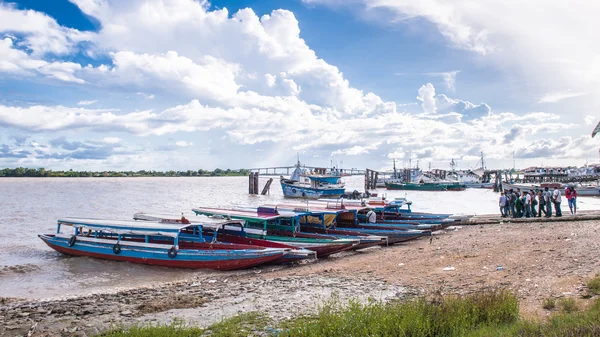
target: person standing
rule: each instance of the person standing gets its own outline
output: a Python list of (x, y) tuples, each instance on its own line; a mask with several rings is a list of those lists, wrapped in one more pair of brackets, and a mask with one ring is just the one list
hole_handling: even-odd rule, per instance
[(531, 213), (530, 211), (531, 217), (535, 217), (537, 216), (536, 207), (538, 203), (538, 202), (536, 199), (536, 195), (534, 191), (532, 190), (531, 189), (529, 194), (531, 198)]
[(576, 215), (576, 203), (577, 193), (574, 187), (570, 186), (566, 189), (565, 193), (565, 197), (566, 197), (568, 201), (568, 205), (571, 212), (571, 214)]
[(538, 217), (540, 217), (542, 216), (542, 212), (543, 212), (545, 216), (547, 213), (546, 209), (545, 198), (543, 190), (540, 190), (538, 193), (539, 208)]
[(507, 198), (505, 193), (501, 193), (499, 200), (499, 206), (501, 214), (501, 217), (506, 217), (505, 209), (507, 204)]
[(531, 196), (528, 192), (524, 191), (523, 192), (523, 198), (522, 196), (523, 204), (523, 213), (522, 218), (527, 218), (531, 217), (531, 205), (532, 203)]
[(369, 208), (367, 213), (366, 215), (368, 223), (376, 223), (376, 213), (372, 210), (374, 209)]
[(510, 189), (507, 195), (509, 204), (510, 211), (509, 215), (514, 218), (516, 217), (515, 212), (516, 199), (515, 196), (513, 189)]
[(522, 217), (523, 213), (523, 198), (519, 188), (517, 188), (517, 190), (515, 194), (516, 199), (515, 203), (516, 213), (516, 217), (518, 218)]
[(554, 204), (555, 211), (556, 217), (560, 217), (562, 216), (561, 205), (561, 194), (559, 189), (555, 187), (552, 196), (552, 200)]
[(552, 211), (552, 193), (550, 192), (548, 187), (545, 187), (544, 190), (544, 195), (546, 206), (546, 217), (551, 217)]

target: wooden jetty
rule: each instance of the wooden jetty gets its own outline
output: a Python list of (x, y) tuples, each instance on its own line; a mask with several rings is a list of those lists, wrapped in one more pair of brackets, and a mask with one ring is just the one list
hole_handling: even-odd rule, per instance
[[(289, 176), (297, 166), (280, 166), (276, 167), (271, 167), (253, 168), (249, 169), (250, 171), (259, 173), (259, 174), (267, 176)], [(365, 175), (365, 169), (359, 169), (353, 168), (349, 169), (339, 168), (338, 171), (343, 175)], [(312, 166), (307, 166), (303, 165), (302, 167), (310, 171), (315, 172), (325, 172), (329, 168)]]
[(462, 226), (465, 225), (482, 225), (505, 224), (517, 224), (515, 225), (526, 223), (541, 223), (571, 221), (600, 221), (600, 211), (578, 211), (578, 215), (573, 215), (563, 212), (563, 216), (559, 217), (553, 216), (549, 218), (544, 217), (518, 218), (514, 218), (508, 217), (504, 218), (497, 214), (490, 214), (476, 215), (456, 223), (456, 225)]

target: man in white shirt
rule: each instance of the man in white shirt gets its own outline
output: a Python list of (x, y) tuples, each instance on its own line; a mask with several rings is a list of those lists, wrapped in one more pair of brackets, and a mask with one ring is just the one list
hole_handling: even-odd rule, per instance
[(561, 195), (560, 190), (555, 187), (553, 193), (552, 197), (552, 201), (554, 205), (555, 209), (555, 213), (557, 217), (561, 217), (562, 216), (561, 205)]
[(368, 223), (376, 223), (376, 213), (371, 209), (368, 210), (366, 217), (367, 215), (367, 219)]
[(505, 212), (506, 207), (507, 203), (507, 198), (505, 194), (506, 193), (501, 193), (499, 200), (499, 206), (501, 214), (502, 217), (506, 217), (507, 215)]

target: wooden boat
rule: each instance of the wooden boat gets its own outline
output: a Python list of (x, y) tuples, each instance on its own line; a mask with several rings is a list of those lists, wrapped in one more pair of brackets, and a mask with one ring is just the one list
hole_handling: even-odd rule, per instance
[(203, 231), (206, 235), (206, 239), (217, 242), (259, 246), (262, 247), (286, 249), (285, 255), (270, 263), (288, 263), (306, 259), (316, 258), (316, 253), (310, 250), (289, 245), (277, 242), (253, 238), (246, 234), (267, 235), (266, 231), (261, 229), (245, 228), (243, 220), (231, 221), (227, 221), (205, 217), (201, 220), (194, 219), (188, 220), (189, 218), (171, 215), (157, 214), (139, 212), (134, 214), (133, 218), (136, 220), (166, 223), (199, 223), (203, 224)]
[[(201, 239), (202, 231), (202, 225), (198, 224), (149, 223), (145, 222), (74, 218), (58, 219), (56, 234), (42, 234), (38, 235), (48, 246), (59, 252), (70, 255), (91, 257), (111, 260), (169, 267), (186, 268), (204, 268), (220, 270), (231, 270), (251, 267), (273, 261), (284, 256), (286, 249), (274, 248), (266, 248), (257, 246), (204, 242), (197, 242)], [(73, 234), (65, 234), (61, 232), (61, 227), (69, 226), (74, 228)]]
[(268, 207), (275, 207), (279, 210), (291, 211), (296, 213), (301, 219), (301, 227), (303, 231), (310, 231), (311, 227), (315, 227), (325, 229), (334, 229), (353, 234), (362, 234), (386, 237), (388, 244), (410, 240), (423, 236), (431, 235), (431, 230), (419, 230), (407, 228), (402, 228), (390, 226), (386, 228), (385, 226), (375, 224), (369, 225), (359, 223), (357, 217), (357, 211), (366, 209), (363, 207), (348, 207), (340, 208), (333, 205), (323, 208), (324, 204), (317, 202), (307, 203), (308, 207), (301, 208), (299, 205), (289, 204), (268, 205)]
[(449, 182), (439, 183), (394, 183), (390, 182), (385, 185), (387, 190), (402, 190), (425, 191), (462, 191), (466, 189), (465, 185), (458, 183)]
[[(274, 210), (277, 208), (277, 212), (285, 212), (285, 214), (295, 214), (299, 219), (300, 226), (298, 231), (292, 234), (296, 237), (302, 237), (327, 239), (336, 239), (357, 240), (359, 243), (350, 249), (354, 250), (362, 249), (382, 244), (382, 243), (387, 242), (387, 237), (383, 236), (371, 235), (354, 232), (339, 232), (331, 231), (327, 233), (316, 231), (311, 226), (304, 226), (302, 223), (301, 218), (307, 215), (307, 212), (290, 208), (281, 208), (266, 206), (261, 206), (260, 209), (269, 209)], [(251, 211), (255, 211), (258, 209), (254, 207), (241, 207), (233, 210)], [(284, 236), (289, 236), (289, 232), (286, 235), (285, 231), (272, 231), (272, 233)]]
[(348, 250), (359, 244), (358, 240), (341, 239), (317, 238), (303, 236), (299, 231), (299, 225), (297, 215), (289, 213), (287, 214), (274, 213), (266, 209), (260, 209), (256, 211), (212, 208), (194, 208), (192, 211), (198, 215), (203, 215), (222, 218), (244, 220), (246, 221), (246, 228), (258, 228), (266, 231), (267, 235), (248, 234), (248, 237), (283, 243), (289, 245), (314, 251), (317, 253), (317, 257), (322, 258), (343, 251)]
[(344, 184), (341, 181), (341, 175), (332, 173), (328, 175), (305, 174), (302, 170), (299, 160), (296, 166), (296, 168), (289, 179), (287, 179), (282, 176), (280, 181), (284, 197), (289, 198), (293, 198), (316, 199), (325, 197), (330, 198), (337, 198), (342, 196), (345, 192)]

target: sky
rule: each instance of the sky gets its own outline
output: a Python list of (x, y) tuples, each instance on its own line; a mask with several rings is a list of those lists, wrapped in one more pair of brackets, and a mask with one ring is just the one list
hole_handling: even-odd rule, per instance
[(461, 169), (477, 168), (482, 151), (488, 168), (498, 169), (529, 166), (582, 165), (600, 162), (600, 139), (589, 136), (600, 118), (600, 44), (596, 43), (599, 23), (600, 2), (555, 0), (467, 0), (450, 2), (443, 0), (283, 0), (279, 1), (107, 0), (46, 0), (0, 1), (0, 167), (43, 167), (56, 170), (174, 170), (284, 166), (293, 165), (298, 157), (306, 165), (352, 168), (390, 169), (395, 159), (398, 167), (416, 166), (448, 169), (453, 159)]

